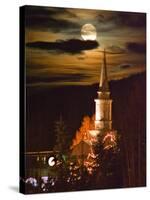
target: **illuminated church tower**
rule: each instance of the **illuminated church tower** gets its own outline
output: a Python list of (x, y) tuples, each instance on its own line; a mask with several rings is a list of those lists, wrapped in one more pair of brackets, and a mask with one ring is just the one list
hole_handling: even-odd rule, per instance
[[(103, 61), (100, 74), (100, 78), (98, 94), (97, 98), (93, 101), (95, 101), (95, 115), (94, 128), (89, 130), (88, 131), (88, 135), (87, 132), (83, 133), (79, 133), (83, 137), (78, 137), (76, 146), (75, 144), (72, 151), (72, 155), (75, 155), (83, 157), (83, 155), (87, 156), (85, 166), (87, 167), (88, 163), (92, 162), (90, 160), (92, 157), (92, 161), (95, 155), (95, 143), (99, 142), (103, 143), (104, 149), (109, 149), (115, 147), (117, 143), (116, 144), (116, 139), (117, 131), (112, 128), (112, 100), (110, 97), (110, 93), (107, 75), (106, 53), (104, 49), (103, 56)], [(103, 141), (99, 140), (99, 135), (100, 135), (104, 136), (102, 140)]]
[(110, 97), (110, 93), (107, 76), (107, 72), (106, 55), (105, 51), (104, 49), (103, 62), (101, 69), (100, 80), (99, 85), (98, 96), (96, 100), (95, 98), (95, 130), (96, 130), (100, 133), (105, 130), (105, 131), (112, 130), (112, 100)]

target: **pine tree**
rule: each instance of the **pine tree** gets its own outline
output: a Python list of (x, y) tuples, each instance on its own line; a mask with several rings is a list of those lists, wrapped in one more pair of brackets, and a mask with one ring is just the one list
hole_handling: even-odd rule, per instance
[(67, 153), (70, 145), (70, 139), (69, 135), (67, 131), (67, 128), (64, 121), (63, 120), (61, 115), (59, 119), (59, 120), (55, 122), (54, 127), (54, 131), (56, 138), (56, 140), (54, 148), (55, 151), (59, 151), (61, 155), (62, 154), (63, 155)]
[[(118, 140), (119, 140), (117, 135), (114, 134), (116, 133), (112, 131), (110, 132), (106, 133), (99, 135), (98, 140), (98, 142), (96, 143), (94, 148), (96, 157), (97, 167), (96, 169), (95, 167), (95, 186), (101, 188), (111, 188), (115, 187), (120, 186), (121, 176), (120, 177), (121, 171), (120, 173), (121, 168), (120, 163), (120, 157)], [(112, 142), (114, 135), (115, 137), (115, 138), (113, 142)], [(110, 136), (111, 134), (111, 138)]]

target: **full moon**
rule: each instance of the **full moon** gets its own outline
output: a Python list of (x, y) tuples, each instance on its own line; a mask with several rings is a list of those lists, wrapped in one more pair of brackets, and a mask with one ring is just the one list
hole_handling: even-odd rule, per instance
[(81, 36), (83, 39), (84, 40), (96, 40), (97, 36), (97, 34), (95, 26), (94, 26), (91, 24), (86, 24), (82, 26), (81, 31)]

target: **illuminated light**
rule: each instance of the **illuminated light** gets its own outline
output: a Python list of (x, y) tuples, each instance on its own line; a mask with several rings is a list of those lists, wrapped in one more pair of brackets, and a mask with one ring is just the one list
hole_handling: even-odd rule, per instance
[(28, 183), (29, 183), (35, 187), (38, 186), (37, 181), (35, 178), (31, 177), (27, 178), (25, 182)]
[(90, 155), (92, 158), (96, 158), (96, 155), (94, 153), (90, 153)]
[(41, 185), (41, 188), (44, 188), (45, 186), (45, 184), (43, 182)]
[(116, 139), (115, 135), (111, 132), (109, 133), (107, 133), (104, 138), (103, 141), (104, 142), (108, 139), (110, 139), (111, 142), (115, 142), (116, 140)]
[(67, 180), (67, 182), (70, 182), (70, 176)]
[(107, 146), (103, 148), (106, 150), (107, 150), (113, 147), (113, 145), (107, 145)]
[(54, 157), (50, 157), (48, 160), (49, 167), (50, 165), (51, 167), (55, 165), (55, 158)]
[(44, 155), (43, 161), (46, 162), (46, 157)]
[(55, 182), (53, 180), (51, 185), (54, 186), (55, 184)]
[(111, 131), (107, 133), (103, 139), (103, 144), (105, 144), (105, 145), (104, 149), (107, 150), (116, 146), (117, 145), (116, 138), (116, 131)]
[(41, 160), (40, 159), (38, 155), (37, 157), (37, 161)]
[(43, 183), (48, 183), (48, 176), (44, 176), (40, 178), (43, 180)]

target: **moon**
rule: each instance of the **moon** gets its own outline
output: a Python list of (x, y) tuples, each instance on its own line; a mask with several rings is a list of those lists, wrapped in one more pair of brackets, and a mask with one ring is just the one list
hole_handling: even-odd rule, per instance
[(97, 36), (97, 34), (95, 26), (94, 26), (91, 24), (86, 24), (82, 26), (81, 31), (81, 36), (83, 39), (84, 40), (96, 40)]

